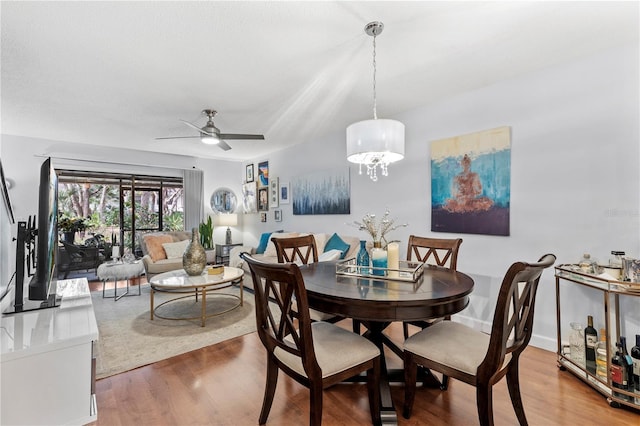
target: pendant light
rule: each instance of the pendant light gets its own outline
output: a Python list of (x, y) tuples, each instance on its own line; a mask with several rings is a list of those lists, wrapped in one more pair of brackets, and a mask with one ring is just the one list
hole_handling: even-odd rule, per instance
[(364, 29), (366, 34), (373, 37), (373, 119), (354, 123), (347, 127), (346, 133), (347, 145), (347, 160), (353, 163), (359, 164), (359, 173), (362, 174), (362, 165), (366, 166), (367, 174), (373, 181), (377, 181), (377, 168), (380, 167), (380, 173), (384, 176), (388, 175), (388, 164), (404, 159), (404, 124), (396, 120), (384, 119), (378, 119), (377, 114), (376, 71), (376, 38), (382, 31), (384, 27), (383, 22), (375, 21), (366, 25)]

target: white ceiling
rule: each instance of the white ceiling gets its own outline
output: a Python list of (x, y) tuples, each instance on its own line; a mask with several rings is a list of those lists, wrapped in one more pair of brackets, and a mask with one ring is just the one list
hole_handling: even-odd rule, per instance
[[(584, 56), (609, 47), (638, 41), (639, 2), (353, 2), (335, 1), (313, 2), (1, 2), (1, 132), (5, 134), (221, 159), (240, 160), (267, 156), (269, 152), (345, 129), (351, 122), (372, 118), (372, 39), (362, 31), (366, 22), (382, 20), (386, 29), (377, 39), (377, 65), (378, 117), (391, 117), (409, 109), (535, 70)], [(193, 139), (154, 141), (155, 137), (195, 135), (179, 118), (204, 125), (205, 121), (199, 112), (207, 107), (219, 110), (214, 124), (224, 133), (263, 133), (266, 141), (228, 141), (233, 149), (226, 152)]]

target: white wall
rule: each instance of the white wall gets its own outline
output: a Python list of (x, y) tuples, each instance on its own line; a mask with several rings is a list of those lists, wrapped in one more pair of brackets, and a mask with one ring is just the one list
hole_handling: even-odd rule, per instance
[[(295, 231), (335, 232), (367, 238), (366, 234), (346, 225), (370, 212), (381, 215), (387, 206), (398, 221), (410, 223), (390, 236), (406, 243), (409, 234), (448, 238), (455, 235), (430, 232), (430, 141), (502, 126), (510, 126), (512, 134), (511, 236), (505, 237), (463, 234), (458, 269), (473, 275), (476, 281), (471, 305), (458, 316), (486, 329), (492, 318), (495, 298), (502, 278), (510, 264), (518, 260), (534, 261), (549, 251), (557, 255), (559, 264), (575, 262), (587, 251), (600, 260), (607, 261), (611, 250), (624, 250), (629, 256), (640, 257), (639, 90), (638, 45), (608, 51), (574, 62), (522, 76), (474, 91), (397, 116), (406, 126), (405, 160), (390, 166), (389, 176), (374, 183), (351, 166), (351, 215), (293, 216), (291, 204), (281, 206), (284, 221), (276, 224), (270, 211), (267, 223), (260, 223), (258, 214), (245, 216), (244, 242), (254, 246), (262, 232), (280, 229)], [(254, 163), (269, 159), (270, 174), (285, 183), (306, 172), (346, 166), (345, 129), (337, 129), (335, 133), (274, 154), (267, 158), (256, 158)], [(544, 273), (539, 293), (533, 344), (555, 350), (556, 323), (554, 270)], [(604, 316), (599, 310), (601, 296), (592, 296), (563, 309), (562, 327), (568, 329), (570, 320), (585, 323), (587, 314), (594, 314), (597, 329), (601, 326)], [(626, 325), (628, 335), (640, 333), (640, 297), (622, 303), (633, 311)], [(580, 297), (580, 290), (569, 290), (569, 296)], [(384, 115), (384, 99), (379, 99), (379, 111)]]
[[(409, 234), (451, 237), (455, 235), (430, 232), (430, 141), (505, 125), (512, 131), (511, 236), (503, 237), (463, 234), (458, 268), (474, 277), (476, 284), (470, 307), (456, 316), (485, 330), (492, 317), (493, 305), (500, 282), (509, 265), (516, 260), (532, 261), (548, 251), (557, 254), (559, 264), (575, 262), (586, 251), (601, 260), (607, 260), (610, 250), (625, 250), (629, 256), (640, 258), (640, 196), (639, 65), (638, 45), (608, 51), (577, 61), (526, 75), (470, 92), (393, 117), (406, 124), (406, 159), (390, 167), (390, 176), (373, 183), (351, 166), (351, 215), (293, 216), (291, 205), (281, 205), (284, 221), (275, 223), (270, 210), (267, 223), (261, 223), (258, 214), (243, 215), (240, 220), (244, 230), (234, 229), (234, 241), (256, 246), (261, 232), (277, 230), (335, 232), (367, 238), (364, 234), (347, 224), (369, 212), (382, 214), (387, 206), (398, 221), (409, 223), (409, 227), (398, 230), (391, 237), (406, 242)], [(60, 144), (3, 135), (1, 153), (6, 175), (17, 183), (11, 194), (19, 221), (36, 209), (37, 170), (43, 159), (32, 155), (50, 150), (66, 150), (72, 155), (94, 156), (84, 146)], [(345, 128), (334, 133), (253, 161), (269, 160), (270, 174), (287, 183), (303, 173), (347, 166), (345, 147)], [(143, 154), (148, 165), (185, 168), (196, 167), (205, 171), (205, 214), (211, 214), (207, 199), (217, 187), (229, 187), (240, 197), (245, 164), (160, 155)], [(546, 271), (541, 282), (532, 344), (554, 350), (556, 337), (555, 284), (552, 271)], [(585, 321), (588, 314), (594, 314), (596, 329), (602, 325), (601, 296), (568, 287), (564, 293), (571, 302), (563, 308), (562, 328), (568, 330), (570, 321)], [(628, 313), (623, 331), (629, 336), (640, 332), (640, 298), (621, 301)], [(115, 161), (131, 155), (99, 149), (99, 157)], [(214, 237), (218, 243), (224, 240), (224, 231), (217, 228)], [(379, 99), (379, 114), (384, 117), (384, 99)]]

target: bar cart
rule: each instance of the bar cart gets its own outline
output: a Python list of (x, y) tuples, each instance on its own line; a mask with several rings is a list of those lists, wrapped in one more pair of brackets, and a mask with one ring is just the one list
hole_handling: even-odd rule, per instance
[[(618, 408), (623, 404), (640, 410), (640, 394), (634, 394), (633, 390), (627, 391), (613, 387), (611, 375), (612, 342), (619, 341), (621, 326), (621, 319), (624, 315), (620, 308), (620, 297), (640, 297), (640, 283), (626, 282), (614, 280), (609, 280), (593, 274), (582, 272), (576, 264), (564, 264), (555, 267), (556, 287), (557, 339), (557, 351), (558, 367), (562, 370), (567, 370), (598, 391), (605, 396), (610, 406)], [(604, 323), (605, 329), (607, 361), (606, 373), (606, 380), (589, 371), (585, 367), (572, 360), (570, 354), (565, 352), (565, 348), (562, 341), (561, 324), (561, 300), (560, 296), (561, 282), (565, 285), (570, 284), (592, 288), (602, 293), (602, 307), (604, 314)]]

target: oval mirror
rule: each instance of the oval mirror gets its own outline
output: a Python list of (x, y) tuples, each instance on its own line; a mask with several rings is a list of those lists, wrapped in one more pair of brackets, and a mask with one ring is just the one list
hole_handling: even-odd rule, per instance
[(219, 188), (214, 191), (211, 197), (210, 201), (210, 205), (212, 209), (215, 213), (234, 213), (237, 206), (237, 201), (234, 192), (227, 188)]

